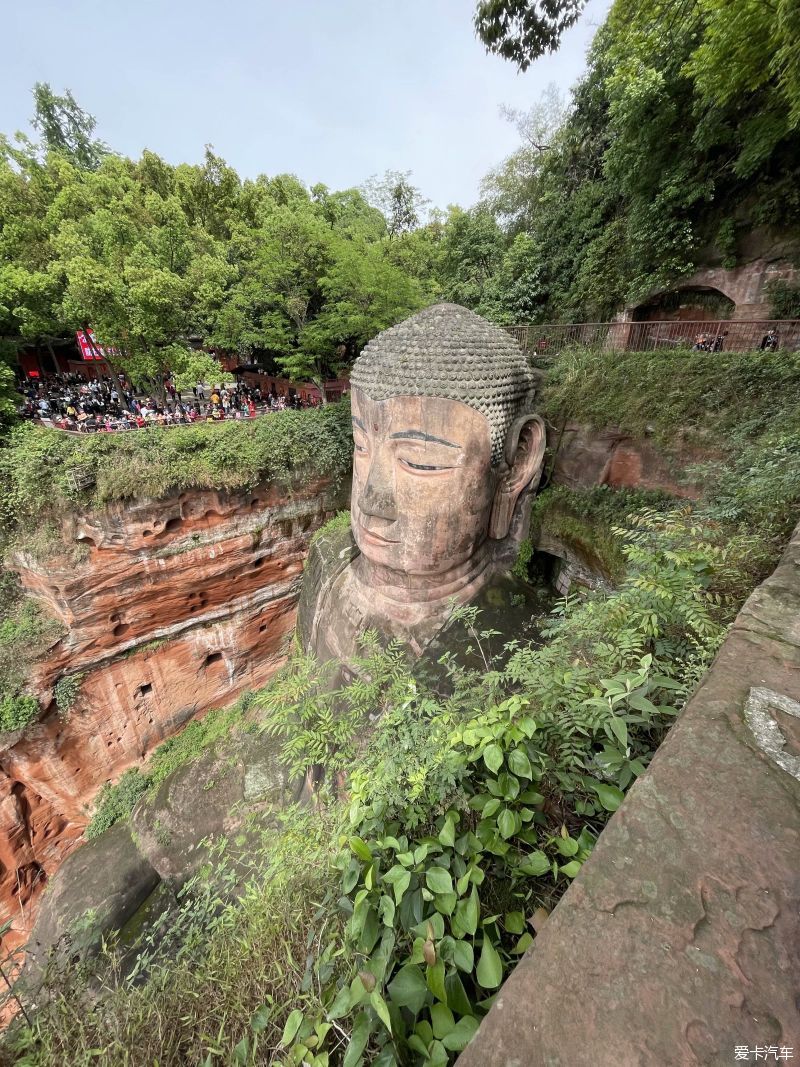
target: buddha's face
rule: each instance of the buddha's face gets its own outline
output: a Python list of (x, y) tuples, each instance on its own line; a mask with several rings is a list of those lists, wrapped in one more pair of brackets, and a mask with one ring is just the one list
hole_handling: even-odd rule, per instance
[(352, 394), (353, 427), (355, 446), (351, 513), (354, 538), (364, 557), (370, 562), (412, 575), (439, 575), (468, 562), (487, 535), (495, 486), (488, 419), (462, 402), (437, 398), (399, 396), (376, 402), (356, 388)]

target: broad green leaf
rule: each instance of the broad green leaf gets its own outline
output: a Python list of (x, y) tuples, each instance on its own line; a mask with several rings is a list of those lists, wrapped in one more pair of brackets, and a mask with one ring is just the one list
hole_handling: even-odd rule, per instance
[(415, 1033), (408, 1037), (407, 1041), (409, 1048), (422, 1057), (423, 1061), (428, 1059), (426, 1043)]
[(449, 1061), (449, 1057), (446, 1049), (442, 1042), (435, 1040), (430, 1047), (427, 1067), (446, 1067)]
[(445, 915), (451, 915), (456, 905), (457, 899), (456, 893), (452, 892), (451, 893), (435, 894), (434, 899), (434, 905), (439, 913)]
[(367, 906), (359, 939), (359, 947), (362, 952), (369, 954), (377, 941), (381, 930), (381, 925), (376, 910), (371, 906)]
[(445, 985), (445, 965), (442, 960), (438, 960), (433, 966), (428, 966), (426, 970), (426, 979), (428, 987), (438, 1000), (447, 1003), (447, 997)]
[(349, 840), (349, 844), (351, 849), (357, 857), (365, 862), (371, 862), (373, 858), (370, 849), (360, 837), (356, 836), (352, 836)]
[(455, 1025), (455, 1020), (452, 1011), (444, 1004), (438, 1003), (431, 1006), (431, 1018), (434, 1036), (438, 1039), (442, 1039), (454, 1029)]
[(357, 1067), (369, 1040), (371, 1029), (370, 1019), (367, 1013), (362, 1010), (356, 1018), (351, 1035), (351, 1039), (342, 1063), (342, 1067)]
[(393, 1003), (400, 1007), (408, 1008), (414, 1016), (418, 1014), (425, 1002), (428, 995), (428, 989), (425, 978), (420, 967), (414, 964), (407, 964), (399, 970), (388, 986), (388, 992)]
[(516, 820), (512, 811), (505, 807), (498, 819), (498, 828), (502, 837), (505, 839), (512, 837), (516, 828)]
[(396, 908), (395, 903), (390, 896), (384, 895), (380, 898), (379, 907), (379, 911), (380, 917), (385, 926), (393, 927)]
[(492, 743), (483, 751), (483, 759), (488, 769), (495, 774), (503, 763), (503, 752), (499, 745)]
[(375, 988), (370, 995), (370, 1003), (378, 1016), (391, 1035), (392, 1027), (388, 1007), (383, 997), (379, 991)]
[(520, 911), (513, 911), (505, 914), (503, 921), (503, 925), (508, 932), (514, 934), (522, 934), (525, 929), (525, 923), (524, 914)]
[(539, 876), (544, 874), (551, 869), (551, 863), (545, 853), (540, 850), (538, 850), (526, 856), (520, 864), (518, 869), (521, 873), (533, 876)]
[(481, 953), (476, 970), (477, 983), (484, 989), (496, 989), (502, 981), (503, 968), (500, 958), (489, 936), (485, 933)]
[(462, 1051), (467, 1045), (477, 1031), (479, 1026), (479, 1022), (474, 1016), (466, 1015), (457, 1022), (454, 1027), (448, 1034), (443, 1037), (442, 1041), (445, 1048), (451, 1051)]
[(393, 885), (393, 889), (395, 898), (395, 903), (399, 905), (410, 883), (411, 875), (409, 871), (404, 870), (401, 875), (396, 878)]
[(448, 975), (445, 980), (445, 985), (447, 996), (447, 1003), (453, 1012), (460, 1015), (470, 1014), (472, 1010), (471, 1004), (465, 990), (464, 986), (458, 973), (453, 973), (452, 975)]
[(617, 810), (624, 799), (624, 794), (617, 787), (604, 783), (591, 781), (591, 786), (598, 795), (600, 802), (605, 809), (612, 812)]
[(453, 893), (452, 879), (450, 873), (442, 867), (434, 866), (427, 870), (425, 878), (427, 886), (433, 893), (438, 894)]
[(452, 847), (455, 843), (455, 827), (458, 820), (458, 815), (454, 812), (448, 812), (441, 830), (438, 835), (438, 839), (442, 845)]
[(273, 1009), (266, 1005), (262, 1005), (252, 1014), (250, 1025), (251, 1029), (256, 1033), (263, 1031), (269, 1024)]
[(281, 1040), (281, 1045), (286, 1046), (290, 1045), (294, 1039), (303, 1021), (304, 1015), (300, 1009), (295, 1009), (290, 1012), (285, 1024)]
[(342, 892), (348, 895), (357, 883), (360, 875), (360, 866), (356, 859), (351, 859), (342, 879)]
[(526, 931), (519, 939), (512, 950), (512, 954), (523, 954), (533, 942), (533, 937), (529, 931)]
[(566, 838), (558, 838), (556, 841), (556, 846), (561, 855), (568, 857), (574, 856), (577, 854), (579, 847), (578, 841), (570, 837)]
[(559, 868), (561, 872), (570, 878), (574, 878), (579, 872), (582, 866), (580, 862), (576, 860), (573, 860)]
[(618, 717), (613, 717), (606, 723), (618, 741), (624, 751), (627, 747), (628, 743), (628, 736), (626, 723)]
[(351, 999), (350, 988), (345, 985), (338, 991), (330, 1008), (327, 1013), (330, 1018), (335, 1019), (341, 1018), (347, 1014), (351, 1006)]
[(445, 928), (444, 920), (441, 914), (434, 912), (429, 917), (417, 924), (413, 932), (424, 939), (430, 938), (438, 941), (444, 936)]
[(453, 959), (457, 967), (464, 972), (469, 973), (473, 970), (474, 964), (474, 949), (470, 942), (463, 940), (458, 940), (454, 942), (453, 951)]
[(458, 901), (455, 911), (455, 917), (461, 929), (466, 933), (470, 935), (474, 935), (477, 929), (479, 914), (479, 900), (477, 891), (474, 885), (469, 897)]
[(513, 750), (508, 757), (509, 768), (513, 773), (522, 777), (528, 778), (532, 778), (532, 770), (529, 758), (523, 749), (519, 748)]

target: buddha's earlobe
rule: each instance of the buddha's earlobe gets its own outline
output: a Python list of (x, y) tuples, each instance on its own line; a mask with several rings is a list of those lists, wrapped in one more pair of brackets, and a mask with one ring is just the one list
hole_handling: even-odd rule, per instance
[(508, 535), (517, 502), (522, 492), (531, 485), (535, 488), (541, 476), (546, 440), (545, 426), (540, 416), (529, 414), (517, 418), (509, 429), (505, 447), (505, 457), (507, 468), (501, 475), (495, 493), (489, 527), (489, 536), (500, 541)]

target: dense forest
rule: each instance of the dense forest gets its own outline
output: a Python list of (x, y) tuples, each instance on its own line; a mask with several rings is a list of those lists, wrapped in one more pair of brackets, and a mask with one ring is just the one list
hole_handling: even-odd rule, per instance
[[(47, 85), (35, 86), (34, 140), (22, 134), (0, 140), (0, 334), (11, 354), (21, 341), (61, 336), (89, 322), (105, 343), (115, 344), (134, 379), (170, 368), (191, 377), (203, 370), (202, 358), (187, 349), (187, 337), (246, 355), (263, 354), (288, 375), (318, 380), (349, 360), (371, 335), (435, 299), (454, 299), (501, 323), (606, 319), (627, 302), (673, 282), (700, 262), (719, 261), (730, 267), (759, 240), (800, 238), (800, 15), (790, 0), (771, 5), (718, 0), (616, 0), (589, 53), (586, 73), (565, 102), (553, 89), (526, 113), (508, 113), (520, 132), (520, 147), (486, 177), (476, 206), (429, 210), (407, 174), (392, 172), (357, 189), (335, 191), (285, 175), (244, 180), (209, 147), (201, 164), (170, 165), (146, 149), (139, 160), (124, 159), (94, 137), (95, 123), (68, 93), (57, 97)], [(561, 19), (524, 24), (540, 5), (494, 0), (479, 4), (475, 25), (486, 46), (526, 67), (576, 17), (580, 2), (555, 4)], [(797, 292), (774, 293), (776, 315), (798, 314)]]

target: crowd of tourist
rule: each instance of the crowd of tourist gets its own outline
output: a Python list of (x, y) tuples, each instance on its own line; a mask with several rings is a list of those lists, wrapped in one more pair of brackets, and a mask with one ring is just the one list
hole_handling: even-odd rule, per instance
[(170, 378), (163, 381), (163, 398), (138, 394), (123, 374), (89, 381), (77, 374), (58, 374), (19, 382), (17, 388), (21, 396), (19, 411), (21, 418), (39, 420), (60, 429), (82, 432), (112, 432), (143, 428), (151, 425), (164, 426), (194, 423), (200, 421), (242, 420), (289, 407), (296, 408), (310, 406), (297, 395), (288, 397), (239, 382), (212, 386), (199, 382), (191, 389), (191, 397), (180, 393)]

